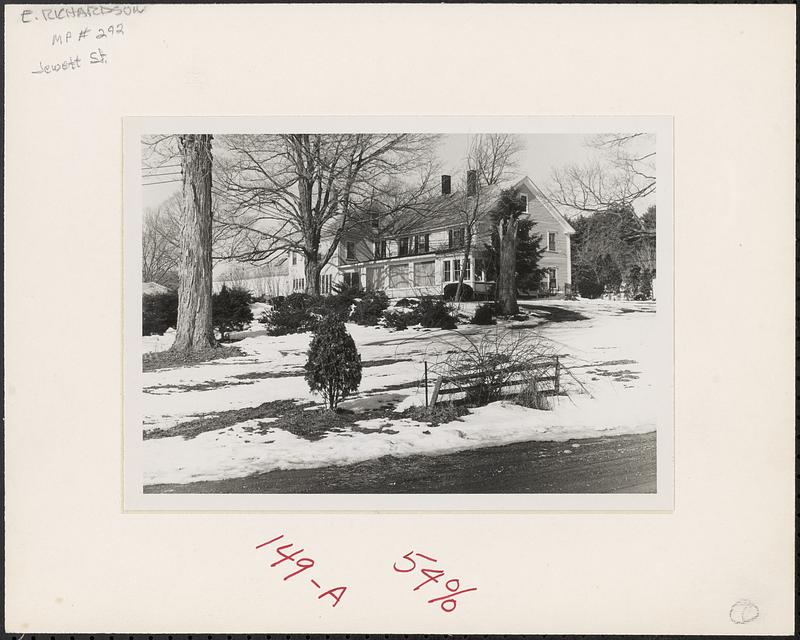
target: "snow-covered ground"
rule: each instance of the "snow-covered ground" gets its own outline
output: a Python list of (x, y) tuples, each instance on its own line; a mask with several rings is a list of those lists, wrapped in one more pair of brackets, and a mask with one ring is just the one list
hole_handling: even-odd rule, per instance
[[(144, 484), (174, 483), (242, 477), (263, 471), (347, 464), (386, 455), (437, 454), (531, 440), (555, 441), (655, 431), (656, 425), (653, 336), (656, 316), (654, 303), (584, 300), (523, 302), (540, 308), (527, 320), (507, 325), (480, 327), (463, 323), (456, 331), (409, 329), (401, 331), (347, 324), (365, 364), (359, 394), (340, 405), (357, 412), (367, 411), (388, 402), (396, 406), (397, 417), (368, 418), (354, 423), (353, 428), (327, 432), (321, 439), (310, 441), (278, 428), (269, 428), (270, 418), (246, 421), (185, 439), (181, 436), (143, 440)], [(456, 342), (480, 338), (483, 333), (505, 330), (516, 325), (518, 331), (541, 337), (558, 354), (568, 372), (563, 379), (570, 396), (557, 398), (551, 411), (529, 409), (503, 400), (474, 410), (459, 420), (436, 426), (399, 416), (403, 408), (424, 404), (424, 361), (433, 367)], [(254, 407), (273, 400), (321, 401), (310, 392), (302, 376), (310, 334), (270, 337), (256, 322), (237, 345), (245, 355), (178, 369), (160, 370), (143, 374), (144, 430), (166, 429), (186, 421), (230, 410)], [(588, 317), (584, 320), (547, 322), (548, 309), (575, 311)], [(142, 338), (144, 351), (168, 349), (173, 335)]]

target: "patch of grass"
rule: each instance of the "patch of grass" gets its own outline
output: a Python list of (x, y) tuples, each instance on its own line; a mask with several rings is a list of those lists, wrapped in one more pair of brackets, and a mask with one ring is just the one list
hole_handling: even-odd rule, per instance
[(153, 429), (144, 432), (144, 439), (148, 439), (181, 436), (188, 440), (206, 432), (229, 428), (246, 421), (272, 418), (276, 420), (260, 422), (257, 427), (244, 427), (245, 431), (264, 434), (271, 429), (281, 429), (310, 441), (320, 440), (327, 432), (353, 430), (356, 422), (381, 417), (389, 419), (401, 418), (401, 414), (392, 412), (391, 405), (366, 412), (355, 412), (341, 409), (334, 411), (316, 407), (314, 403), (298, 403), (292, 400), (278, 400), (264, 403), (259, 406), (221, 412), (198, 417), (165, 430)]
[(522, 388), (513, 401), (519, 405), (529, 408), (541, 410), (551, 410), (552, 408), (549, 397), (539, 391), (535, 383), (531, 383)]
[(304, 370), (299, 368), (291, 370), (281, 371), (254, 372), (234, 375), (233, 378), (241, 380), (247, 380), (270, 379), (274, 378), (297, 377), (304, 375)]
[(384, 366), (402, 362), (412, 361), (412, 358), (386, 358), (384, 359), (380, 359), (364, 361), (362, 363), (362, 368)]
[(160, 395), (163, 390), (169, 393), (176, 392), (180, 393), (194, 391), (206, 391), (224, 387), (235, 386), (249, 383), (243, 382), (231, 382), (227, 380), (222, 380), (218, 381), (212, 381), (181, 385), (175, 384), (160, 385), (143, 388), (143, 392), (156, 395)]
[(225, 347), (220, 346), (195, 352), (176, 352), (169, 350), (142, 354), (142, 368), (143, 372), (191, 366), (215, 360), (246, 355), (237, 347)]
[(465, 403), (451, 403), (449, 402), (436, 404), (431, 407), (417, 406), (412, 406), (401, 414), (404, 417), (408, 418), (434, 426), (458, 420), (463, 416), (469, 413), (470, 409)]
[[(209, 415), (196, 418), (182, 423), (168, 429), (152, 429), (144, 432), (144, 439), (182, 436), (186, 439), (195, 437), (205, 432), (226, 428), (245, 421), (268, 418), (279, 418), (285, 414), (294, 410), (301, 410), (305, 407), (313, 406), (313, 403), (298, 404), (292, 400), (277, 400), (264, 403), (255, 407), (224, 411)], [(268, 423), (272, 426), (276, 423)]]

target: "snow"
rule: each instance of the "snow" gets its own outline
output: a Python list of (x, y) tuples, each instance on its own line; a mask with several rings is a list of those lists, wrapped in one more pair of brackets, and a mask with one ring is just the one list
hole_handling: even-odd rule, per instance
[[(279, 469), (295, 469), (355, 463), (387, 455), (441, 454), (524, 441), (569, 441), (608, 435), (645, 433), (656, 430), (655, 366), (652, 337), (656, 315), (654, 303), (581, 300), (577, 301), (534, 301), (535, 306), (552, 305), (584, 314), (587, 320), (558, 322), (528, 321), (514, 324), (547, 340), (560, 355), (569, 374), (563, 379), (570, 396), (554, 398), (552, 411), (533, 410), (505, 401), (476, 408), (458, 420), (434, 426), (384, 411), (384, 416), (357, 421), (352, 428), (325, 434), (320, 440), (309, 441), (276, 427), (262, 426), (268, 419), (244, 422), (184, 440), (183, 436), (143, 440), (144, 483), (151, 484), (234, 478)], [(302, 374), (311, 334), (270, 337), (256, 321), (244, 339), (236, 343), (245, 355), (184, 368), (143, 373), (144, 429), (167, 428), (196, 417), (281, 399), (320, 403), (321, 399), (310, 393)], [(509, 326), (485, 327), (462, 325), (458, 331), (408, 329), (401, 331), (347, 324), (365, 365), (358, 394), (344, 401), (340, 407), (360, 414), (392, 407), (399, 413), (410, 407), (425, 405), (424, 360), (433, 366), (456, 341)], [(173, 336), (152, 336), (142, 339), (145, 351), (171, 344)], [(205, 391), (190, 387), (206, 383)]]

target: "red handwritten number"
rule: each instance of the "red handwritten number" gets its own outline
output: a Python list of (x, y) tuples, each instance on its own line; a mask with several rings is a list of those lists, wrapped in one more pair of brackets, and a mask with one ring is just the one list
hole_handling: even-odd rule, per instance
[(296, 561), (297, 566), (300, 567), (298, 570), (290, 574), (283, 578), (284, 582), (289, 579), (314, 566), (314, 560), (309, 558), (301, 558)]
[(282, 538), (283, 538), (283, 534), (280, 535), (272, 539), (257, 546), (256, 549), (259, 549), (272, 543)]
[(293, 560), (295, 556), (296, 556), (304, 551), (304, 549), (300, 549), (289, 555), (285, 554), (282, 550), (292, 547), (294, 543), (289, 543), (291, 544), (284, 545), (277, 548), (276, 551), (282, 558), (269, 566), (274, 567), (287, 560)]
[(408, 569), (399, 569), (396, 562), (393, 565), (394, 570), (398, 572), (409, 572), (413, 571), (416, 567), (416, 562), (409, 557), (414, 553), (412, 550), (402, 557), (410, 562), (412, 566)]
[(412, 590), (416, 591), (426, 584), (430, 582), (438, 583), (440, 577), (444, 575), (445, 572), (441, 570), (431, 569), (422, 569), (421, 573), (427, 577), (428, 579), (419, 584), (419, 585)]

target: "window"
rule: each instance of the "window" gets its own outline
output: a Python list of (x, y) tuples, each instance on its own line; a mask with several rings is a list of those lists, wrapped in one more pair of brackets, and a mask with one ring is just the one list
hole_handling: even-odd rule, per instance
[(528, 204), (528, 196), (525, 194), (521, 194), (521, 198), (524, 205), (523, 213), (527, 213), (529, 211)]
[(415, 236), (414, 243), (414, 253), (417, 254), (429, 253), (430, 235), (428, 234)]
[(398, 256), (408, 256), (410, 247), (410, 237), (403, 237), (398, 240)]
[(464, 275), (464, 280), (468, 280), (471, 279), (471, 259), (467, 259), (466, 268), (465, 266)]
[(556, 250), (556, 232), (548, 232), (547, 249), (548, 251), (555, 252)]
[(443, 262), (444, 269), (443, 274), (443, 282), (447, 282), (451, 281), (451, 263), (448, 259)]
[(371, 225), (374, 229), (379, 227), (379, 214), (377, 211), (373, 211), (370, 215)]
[(360, 288), (360, 274), (357, 272), (343, 272), (343, 278), (344, 284), (349, 287), (353, 287)]
[(385, 287), (385, 271), (384, 267), (368, 267), (366, 271), (366, 286), (367, 290), (383, 290)]
[(333, 275), (322, 275), (320, 284), (321, 294), (328, 294), (332, 292), (333, 279)]
[(355, 241), (348, 241), (345, 243), (346, 249), (346, 260), (356, 260), (355, 251)]
[(449, 248), (456, 248), (464, 246), (465, 240), (465, 229), (462, 227), (455, 229), (450, 229), (448, 232)]
[(388, 270), (389, 272), (389, 288), (408, 288), (412, 285), (409, 280), (409, 264), (399, 264), (397, 265), (390, 265)]
[(305, 289), (305, 279), (303, 278), (297, 278), (293, 280), (293, 291), (304, 291)]
[(453, 275), (453, 281), (457, 281), (460, 279), (461, 271), (461, 259), (456, 259), (452, 261), (453, 263), (453, 269), (452, 267)]
[(386, 258), (387, 254), (387, 243), (384, 239), (380, 241), (374, 241), (374, 258), (379, 259)]
[(543, 278), (543, 282), (542, 284), (545, 289), (552, 291), (558, 290), (557, 277), (557, 268), (548, 268), (544, 270)]
[(480, 260), (475, 260), (475, 281), (483, 282), (485, 278), (483, 262)]
[(429, 286), (435, 284), (435, 264), (434, 260), (429, 262), (419, 262), (414, 264), (414, 286)]
[(292, 251), (291, 258), (291, 263), (292, 265), (296, 265), (297, 263), (297, 254), (293, 252)]

